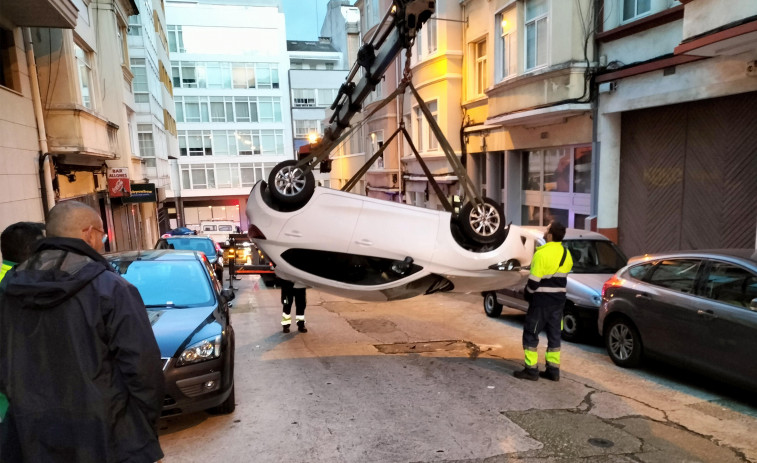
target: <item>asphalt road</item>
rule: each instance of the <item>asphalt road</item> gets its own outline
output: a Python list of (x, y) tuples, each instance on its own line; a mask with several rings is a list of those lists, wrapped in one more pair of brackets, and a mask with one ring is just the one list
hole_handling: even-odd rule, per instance
[[(233, 282), (238, 289), (231, 320), (236, 332), (236, 411), (231, 415), (213, 416), (203, 413), (162, 420), (160, 438), (166, 463), (219, 461), (254, 462), (524, 462), (757, 462), (757, 400), (730, 387), (665, 365), (652, 364), (639, 370), (624, 370), (612, 364), (599, 341), (582, 344), (563, 343), (561, 382), (516, 380), (511, 373), (522, 367), (521, 330), (523, 314), (506, 309), (498, 320), (485, 317), (480, 295), (432, 295), (396, 302), (376, 304), (345, 299), (308, 289), (307, 333), (281, 333), (279, 290), (266, 288), (255, 276)], [(547, 340), (543, 337), (540, 346), (540, 363)]]

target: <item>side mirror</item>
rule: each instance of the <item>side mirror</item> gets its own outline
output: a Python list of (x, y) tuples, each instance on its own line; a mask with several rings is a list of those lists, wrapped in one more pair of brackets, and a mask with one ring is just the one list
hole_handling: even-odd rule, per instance
[(234, 291), (230, 288), (226, 288), (221, 291), (221, 295), (227, 302), (235, 299), (235, 295)]
[(749, 309), (749, 310), (757, 312), (757, 298), (755, 298), (750, 302)]

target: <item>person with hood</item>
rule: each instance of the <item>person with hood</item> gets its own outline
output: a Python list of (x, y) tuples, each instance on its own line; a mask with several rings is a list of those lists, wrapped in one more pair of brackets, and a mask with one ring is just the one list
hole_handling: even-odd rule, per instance
[(0, 425), (0, 462), (154, 462), (163, 457), (157, 434), (157, 422), (162, 407), (164, 382), (160, 353), (142, 300), (136, 288), (116, 273), (101, 255), (107, 237), (99, 213), (83, 203), (69, 201), (60, 203), (51, 209), (46, 227), (47, 237), (37, 242), (34, 253), (0, 282), (0, 392), (6, 395), (10, 403), (6, 417)]

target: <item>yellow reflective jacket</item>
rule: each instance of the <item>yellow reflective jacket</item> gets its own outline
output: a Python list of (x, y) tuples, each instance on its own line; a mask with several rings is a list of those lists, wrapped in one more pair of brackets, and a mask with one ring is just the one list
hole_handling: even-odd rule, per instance
[(526, 299), (533, 305), (545, 306), (560, 305), (565, 303), (566, 297), (567, 275), (572, 270), (573, 262), (570, 252), (562, 246), (562, 242), (549, 242), (537, 248), (532, 261), (530, 273), (525, 293)]

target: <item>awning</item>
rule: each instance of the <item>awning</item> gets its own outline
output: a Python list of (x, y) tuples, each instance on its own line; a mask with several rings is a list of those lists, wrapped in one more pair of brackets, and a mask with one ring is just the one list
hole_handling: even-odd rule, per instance
[(697, 56), (724, 56), (740, 54), (749, 51), (757, 50), (757, 21), (751, 21), (743, 24), (706, 34), (694, 39), (681, 44), (674, 49), (674, 52), (677, 56), (683, 54)]
[(571, 103), (512, 113), (491, 117), (486, 120), (485, 126), (514, 126), (538, 124), (545, 125), (561, 122), (565, 118), (581, 115), (591, 111), (591, 103)]

